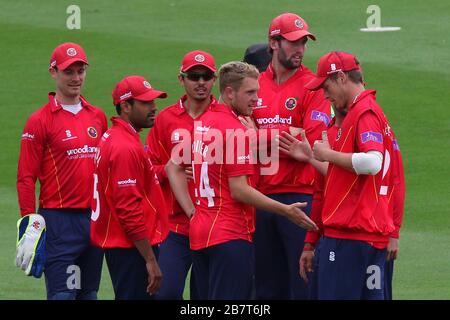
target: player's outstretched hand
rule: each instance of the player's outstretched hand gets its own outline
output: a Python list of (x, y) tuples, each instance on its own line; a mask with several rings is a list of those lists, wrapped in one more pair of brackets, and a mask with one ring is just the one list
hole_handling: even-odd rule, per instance
[(148, 274), (148, 281), (147, 292), (151, 295), (155, 294), (159, 289), (161, 285), (162, 281), (162, 273), (156, 260), (152, 260), (148, 262), (147, 261), (146, 266)]
[(299, 261), (300, 277), (306, 282), (308, 282), (308, 273), (314, 272), (313, 271), (314, 251), (310, 250), (306, 251), (303, 251)]
[(309, 162), (313, 156), (312, 150), (310, 145), (306, 137), (304, 129), (300, 132), (301, 136), (301, 141), (297, 139), (292, 135), (287, 132), (281, 132), (281, 135), (277, 136), (278, 148), (280, 151), (301, 162)]
[(295, 224), (307, 230), (318, 230), (318, 228), (316, 224), (303, 212), (302, 208), (303, 208), (308, 204), (305, 202), (302, 203), (298, 202), (287, 206), (286, 214), (287, 218), (293, 222)]

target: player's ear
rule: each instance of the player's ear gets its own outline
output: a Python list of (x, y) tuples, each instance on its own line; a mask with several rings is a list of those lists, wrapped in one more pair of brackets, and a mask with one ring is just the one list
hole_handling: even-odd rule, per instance
[(227, 88), (226, 86), (223, 92), (223, 95), (228, 99), (226, 100), (231, 101), (233, 99), (233, 95), (234, 91), (232, 87), (231, 86), (227, 86)]
[(120, 103), (121, 113), (129, 114), (131, 110), (131, 104), (127, 101), (123, 101), (121, 102)]
[(56, 77), (57, 71), (56, 69), (51, 67), (50, 69), (49, 67), (49, 72), (52, 78), (55, 79)]
[(178, 76), (178, 79), (181, 85), (184, 86), (184, 78), (180, 73)]
[(274, 38), (270, 38), (269, 41), (269, 47), (273, 50), (278, 49), (279, 45), (279, 40)]
[(340, 84), (342, 84), (346, 83), (348, 76), (343, 71), (339, 71), (337, 76), (337, 80), (338, 80)]

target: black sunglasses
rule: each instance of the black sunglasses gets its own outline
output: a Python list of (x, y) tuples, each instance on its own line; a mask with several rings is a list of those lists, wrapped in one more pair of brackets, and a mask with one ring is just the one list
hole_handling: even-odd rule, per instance
[(190, 72), (186, 73), (180, 72), (181, 76), (186, 78), (192, 81), (198, 81), (202, 78), (204, 81), (208, 81), (214, 78), (215, 76), (215, 74), (211, 72), (203, 73), (193, 73), (195, 72), (188, 73)]

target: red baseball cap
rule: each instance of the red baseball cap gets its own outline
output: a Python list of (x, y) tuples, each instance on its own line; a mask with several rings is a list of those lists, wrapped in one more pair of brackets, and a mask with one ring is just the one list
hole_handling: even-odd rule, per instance
[(308, 25), (305, 20), (298, 15), (291, 13), (283, 13), (273, 19), (270, 25), (269, 30), (269, 38), (277, 36), (281, 36), (289, 41), (295, 41), (306, 36), (312, 39), (312, 40), (316, 40), (316, 36), (308, 31)]
[(306, 84), (305, 87), (310, 90), (318, 90), (323, 84), (330, 75), (337, 72), (341, 71), (362, 70), (355, 56), (349, 53), (333, 51), (321, 57), (318, 62), (317, 67), (317, 72), (315, 78)]
[(64, 70), (72, 64), (79, 61), (88, 64), (88, 61), (85, 53), (82, 47), (75, 43), (68, 42), (61, 44), (55, 48), (52, 54), (50, 61), (50, 68), (56, 67), (61, 70)]
[(166, 98), (167, 96), (166, 92), (159, 91), (151, 87), (150, 83), (142, 76), (127, 76), (120, 81), (116, 86), (112, 93), (113, 100), (113, 104), (116, 105), (123, 101), (134, 99), (141, 101), (151, 101), (157, 98)]
[(182, 60), (182, 64), (180, 70), (181, 72), (185, 72), (195, 66), (203, 66), (207, 68), (213, 72), (217, 72), (216, 71), (215, 61), (212, 55), (207, 52), (199, 50), (195, 50), (188, 53), (184, 56)]

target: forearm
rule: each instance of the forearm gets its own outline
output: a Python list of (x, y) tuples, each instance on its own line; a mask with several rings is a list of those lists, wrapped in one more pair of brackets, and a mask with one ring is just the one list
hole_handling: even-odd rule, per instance
[(24, 216), (36, 212), (36, 207), (35, 184), (35, 179), (27, 177), (19, 177), (17, 184), (18, 199), (20, 212), (21, 216)]
[(137, 249), (146, 262), (146, 263), (155, 262), (156, 260), (152, 247), (148, 239), (143, 239), (135, 241), (134, 240), (134, 244)]
[(311, 157), (309, 161), (309, 162), (320, 174), (325, 176), (327, 173), (329, 163), (327, 162), (321, 162), (319, 161), (313, 157)]
[(344, 153), (329, 149), (326, 153), (324, 159), (324, 160), (334, 164), (347, 170), (352, 172), (356, 172), (355, 171), (352, 164), (352, 157), (353, 153)]
[(186, 175), (183, 168), (175, 164), (170, 160), (166, 166), (166, 171), (167, 175), (172, 191), (174, 194), (177, 201), (181, 207), (190, 218), (195, 208), (189, 193), (188, 185)]
[(235, 180), (233, 184), (233, 179), (239, 179), (237, 178), (230, 178), (230, 187), (233, 199), (240, 202), (253, 206), (260, 210), (271, 212), (284, 216), (286, 211), (285, 205), (266, 196), (246, 183), (238, 183)]

